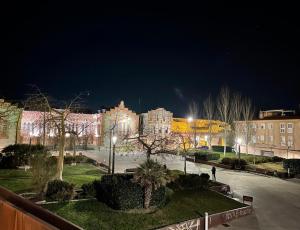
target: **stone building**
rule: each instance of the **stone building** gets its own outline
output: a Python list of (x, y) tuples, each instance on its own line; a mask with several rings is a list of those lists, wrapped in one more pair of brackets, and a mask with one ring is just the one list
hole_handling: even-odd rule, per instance
[(18, 141), (19, 137), (19, 133), (18, 133), (20, 121), (20, 118), (22, 110), (16, 106), (4, 101), (4, 99), (0, 99), (0, 150), (6, 146), (9, 145), (14, 144)]
[[(20, 143), (44, 144), (47, 146), (54, 146), (58, 144), (57, 136), (58, 132), (58, 129), (54, 123), (49, 118), (50, 114), (38, 111), (23, 111), (21, 120)], [(66, 125), (66, 138), (67, 148), (71, 148), (75, 145), (83, 146), (92, 145), (98, 145), (100, 144), (99, 140), (101, 135), (101, 113), (93, 114), (71, 113), (67, 116)]]
[[(237, 126), (241, 127), (240, 130), (243, 130), (236, 135), (241, 141), (240, 148), (241, 146), (241, 152), (247, 152), (250, 154), (270, 156), (277, 156), (285, 158), (300, 158), (300, 116), (297, 116), (294, 111), (276, 110), (270, 110), (266, 111), (261, 111), (260, 114), (259, 119), (252, 120), (247, 122), (243, 121), (236, 121)], [(247, 132), (244, 130), (248, 130)]]
[(221, 121), (215, 120), (209, 122), (209, 120), (201, 119), (195, 119), (191, 122), (188, 122), (188, 119), (184, 118), (173, 118), (172, 121), (171, 132), (173, 133), (177, 133), (185, 135), (189, 135), (191, 137), (198, 147), (201, 146), (208, 146), (208, 138), (211, 138), (211, 145), (222, 145), (223, 143), (222, 134), (224, 130), (224, 126), (223, 126)]
[(171, 133), (171, 127), (173, 115), (172, 113), (168, 111), (163, 108), (159, 108), (154, 110), (149, 111), (146, 113), (141, 114), (141, 128), (140, 132), (145, 135), (153, 134), (154, 135), (160, 135), (163, 137)]
[(124, 101), (121, 101), (119, 105), (102, 113), (103, 118), (102, 119), (102, 126), (101, 145), (106, 147), (109, 146), (111, 136), (117, 136), (118, 141), (122, 140), (126, 137), (131, 137), (137, 134), (138, 133), (139, 121), (139, 116), (134, 112), (126, 107), (125, 106)]

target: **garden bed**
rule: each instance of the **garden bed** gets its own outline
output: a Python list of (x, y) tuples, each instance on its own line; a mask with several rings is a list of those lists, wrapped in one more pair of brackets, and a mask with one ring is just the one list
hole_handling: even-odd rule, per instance
[[(0, 185), (14, 192), (19, 193), (30, 192), (34, 191), (34, 187), (32, 185), (32, 176), (30, 170), (25, 171), (20, 169), (0, 169)], [(85, 163), (81, 163), (74, 166), (68, 165), (64, 165), (63, 178), (64, 180), (70, 183), (74, 183), (76, 188), (80, 188), (82, 184), (90, 182), (100, 178), (103, 172), (98, 168), (91, 164)]]
[(196, 190), (182, 190), (174, 192), (172, 198), (165, 206), (150, 213), (130, 213), (121, 211), (117, 211), (100, 202), (90, 201), (83, 201), (44, 205), (44, 207), (70, 221), (86, 229), (151, 229), (199, 217), (204, 215), (205, 212), (213, 214), (237, 208), (244, 207), (244, 205), (238, 202), (212, 191), (206, 190), (202, 191)]

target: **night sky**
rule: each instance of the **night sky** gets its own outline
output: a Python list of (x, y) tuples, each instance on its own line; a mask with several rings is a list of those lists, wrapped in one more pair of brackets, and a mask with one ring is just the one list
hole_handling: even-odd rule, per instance
[(299, 85), (296, 80), (299, 76), (300, 28), (297, 20), (298, 12), (292, 10), (294, 6), (273, 8), (261, 6), (233, 7), (225, 5), (210, 7), (202, 5), (171, 5), (125, 7), (121, 6), (110, 7), (102, 5), (60, 4), (52, 3), (40, 5), (27, 3), (2, 6), (1, 19), (0, 54), (1, 62), (0, 77), (1, 75), (0, 96), (14, 100), (24, 99), (25, 95), (30, 89), (29, 84), (34, 84), (56, 99), (69, 99), (81, 91), (89, 91), (90, 95), (87, 99), (87, 106), (94, 110), (104, 106), (113, 106), (123, 99), (128, 106), (137, 112), (145, 111), (158, 107), (165, 107), (181, 117), (187, 113), (187, 106), (193, 99), (200, 104), (209, 93), (216, 95), (222, 85), (227, 85), (232, 89), (252, 98), (258, 109), (284, 108), (289, 109), (296, 109), (300, 103)]

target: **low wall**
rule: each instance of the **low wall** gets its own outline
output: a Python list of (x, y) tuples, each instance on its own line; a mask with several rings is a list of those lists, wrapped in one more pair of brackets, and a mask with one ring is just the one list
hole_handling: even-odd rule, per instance
[(8, 229), (21, 230), (25, 229), (44, 230), (54, 229), (75, 230), (81, 230), (83, 229), (66, 220), (33, 203), (4, 188), (0, 186), (0, 229)]
[[(208, 228), (213, 227), (230, 221), (247, 215), (251, 214), (253, 210), (251, 206), (241, 208), (232, 210), (220, 213), (214, 214), (208, 216)], [(159, 228), (159, 230), (204, 230), (205, 228), (205, 218), (203, 217), (202, 217), (182, 222)]]

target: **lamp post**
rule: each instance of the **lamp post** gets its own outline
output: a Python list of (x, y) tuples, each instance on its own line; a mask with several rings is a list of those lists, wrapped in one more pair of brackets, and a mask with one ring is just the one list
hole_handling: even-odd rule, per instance
[(241, 138), (237, 138), (238, 150), (238, 156), (239, 170), (241, 168), (240, 161), (240, 146), (242, 141)]
[(117, 140), (117, 136), (113, 136), (112, 138), (113, 146), (113, 150), (112, 165), (112, 175), (114, 175), (115, 165), (115, 147)]

